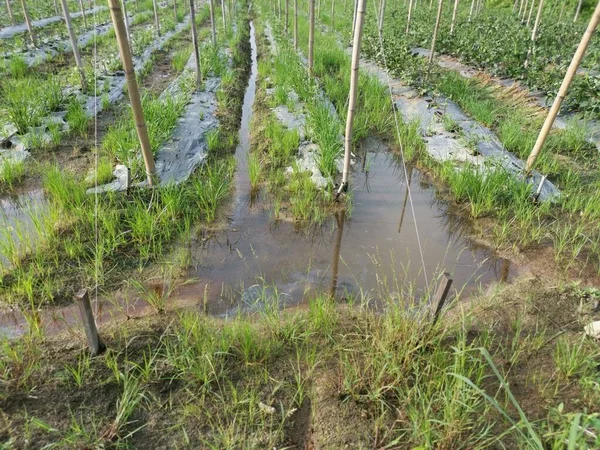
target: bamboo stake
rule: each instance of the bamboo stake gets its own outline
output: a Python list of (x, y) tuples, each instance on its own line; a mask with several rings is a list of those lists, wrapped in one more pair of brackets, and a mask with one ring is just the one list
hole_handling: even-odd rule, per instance
[(122, 61), (128, 88), (128, 94), (134, 116), (137, 132), (140, 142), (142, 154), (144, 159), (148, 184), (151, 186), (155, 185), (156, 171), (153, 156), (146, 125), (133, 63), (125, 29), (121, 6), (119, 4), (118, 0), (108, 0), (108, 3)]
[(524, 65), (525, 68), (527, 68), (530, 57), (534, 50), (535, 41), (537, 36), (537, 32), (541, 18), (541, 16), (544, 0), (540, 0), (537, 13), (536, 18), (532, 32), (531, 39), (531, 43)]
[(439, 27), (440, 23), (443, 4), (443, 0), (439, 0), (438, 5), (438, 10), (432, 39), (432, 43), (431, 48), (428, 64), (428, 73), (429, 75), (434, 58), (436, 41)]
[(380, 36), (382, 34), (384, 19), (385, 10), (386, 6), (386, 0), (382, 0), (381, 3), (379, 19), (378, 25), (379, 27), (379, 32)]
[(83, 0), (79, 0), (79, 4), (82, 17), (83, 17), (84, 27), (86, 30), (87, 28), (87, 19), (85, 13), (85, 8), (83, 2)]
[(472, 20), (473, 11), (474, 7), (475, 0), (472, 0), (471, 4), (468, 18), (468, 22), (471, 22)]
[(284, 31), (286, 35), (288, 33), (288, 29), (289, 11), (289, 0), (285, 0), (285, 20)]
[(297, 51), (298, 47), (298, 0), (294, 0), (294, 25), (293, 34), (294, 50)]
[(451, 24), (450, 33), (451, 37), (454, 33), (454, 30), (455, 26), (457, 11), (459, 0), (455, 0), (454, 2), (454, 6), (453, 11)]
[(337, 193), (338, 197), (342, 192), (347, 190), (350, 167), (350, 162), (354, 116), (356, 111), (357, 96), (359, 73), (360, 54), (361, 44), (366, 8), (366, 0), (359, 0), (358, 3), (356, 23), (353, 46), (351, 68), (351, 72), (349, 100), (345, 133), (345, 150), (344, 163), (342, 177), (342, 182)]
[(128, 41), (128, 44), (131, 45), (131, 37), (129, 25), (129, 21), (126, 3), (127, 0), (122, 0), (123, 8), (124, 21), (126, 33)]
[(309, 33), (308, 56), (308, 72), (309, 76), (313, 77), (314, 50), (314, 34), (315, 12), (315, 0), (309, 0)]
[(522, 11), (524, 4), (524, 0), (520, 0), (518, 15), (519, 18), (521, 18)]
[(161, 36), (159, 19), (158, 12), (157, 0), (153, 0), (153, 7), (154, 13), (155, 25), (156, 31), (158, 36)]
[(411, 20), (412, 16), (413, 4), (413, 0), (409, 0), (408, 12), (407, 21), (405, 32), (407, 34), (409, 33)]
[(516, 11), (516, 8), (519, 2), (519, 0), (515, 0), (514, 5), (513, 3), (512, 13), (513, 15)]
[(32, 43), (34, 47), (37, 46), (36, 42), (36, 38), (33, 29), (25, 0), (21, 0), (22, 11), (27, 27), (30, 37)]
[(563, 16), (566, 3), (566, 0), (561, 0), (561, 7), (559, 17), (559, 22), (562, 21)]
[(320, 16), (321, 6), (321, 0), (317, 0), (317, 8), (316, 19), (317, 17), (320, 21), (321, 14)]
[(331, 3), (331, 26), (334, 31), (335, 29), (335, 0), (332, 0)]
[(430, 11), (432, 9), (433, 1), (434, 0), (430, 0), (429, 9)]
[(225, 4), (225, 0), (221, 0), (222, 19), (223, 26), (223, 30), (225, 33), (226, 25), (226, 21)]
[(193, 0), (190, 0), (189, 6), (190, 4), (191, 27), (191, 31), (195, 57), (196, 69), (196, 88), (199, 90), (201, 86), (202, 76), (201, 71), (199, 50), (198, 47), (198, 40), (196, 27), (195, 12)]
[(599, 1), (591, 18), (587, 28), (575, 53), (564, 78), (557, 95), (545, 120), (531, 153), (527, 159), (526, 174), (530, 173), (560, 110), (561, 105), (566, 95), (568, 89), (573, 79), (589, 45), (591, 39), (597, 27), (600, 20), (600, 1)]
[(210, 14), (211, 28), (212, 42), (213, 46), (217, 46), (216, 29), (215, 21), (214, 6), (214, 0), (209, 0), (209, 8)]
[(198, 34), (196, 30), (196, 13), (194, 10), (194, 0), (190, 0), (190, 15), (192, 34), (192, 42), (194, 46), (194, 58), (196, 61), (196, 89), (199, 89), (202, 84), (202, 72), (200, 69), (200, 53), (198, 50)]
[(527, 28), (530, 24), (530, 22), (535, 3), (535, 0), (532, 0), (531, 5), (528, 16), (526, 24)]
[(82, 62), (78, 48), (77, 39), (74, 32), (72, 27), (71, 20), (66, 0), (61, 0), (62, 9), (65, 22), (73, 52), (74, 57), (76, 64), (80, 77), (82, 90), (85, 91), (87, 85), (86, 81), (85, 74)]
[[(12, 9), (10, 2), (10, 0), (6, 0), (6, 5), (9, 17), (12, 25), (16, 25), (16, 22), (13, 14)], [(55, 1), (55, 9), (57, 13), (58, 11), (56, 5), (56, 0)]]
[(577, 20), (579, 16), (583, 1), (584, 0), (579, 0), (575, 15), (573, 20), (574, 24)]
[(282, 15), (282, 6), (281, 4), (282, 0), (278, 0), (278, 20), (281, 21)]
[(178, 23), (177, 6), (177, 0), (173, 0), (173, 5), (174, 19), (176, 24)]
[(354, 7), (353, 20), (352, 33), (351, 31), (352, 36), (354, 36), (356, 27), (357, 14), (358, 8), (358, 1), (360, 0), (354, 0)]

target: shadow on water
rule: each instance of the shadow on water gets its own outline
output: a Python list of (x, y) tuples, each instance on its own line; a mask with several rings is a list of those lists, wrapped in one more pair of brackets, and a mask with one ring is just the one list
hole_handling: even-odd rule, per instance
[[(323, 225), (300, 228), (294, 223), (272, 221), (268, 210), (257, 201), (250, 188), (247, 159), (250, 148), (250, 125), (256, 88), (257, 60), (254, 26), (251, 22), (252, 67), (244, 100), (238, 147), (235, 154), (237, 165), (235, 177), (236, 189), (230, 222), (227, 229), (214, 235), (198, 237), (190, 246), (191, 260), (187, 276), (197, 281), (178, 287), (170, 299), (171, 307), (201, 307), (211, 314), (228, 315), (259, 310), (266, 307), (265, 302), (276, 301), (280, 307), (297, 305), (311, 295), (325, 293), (338, 298), (359, 297), (368, 299), (409, 297), (419, 299), (435, 288), (436, 279), (445, 269), (454, 278), (453, 291), (473, 291), (486, 284), (505, 281), (513, 274), (509, 261), (496, 258), (490, 250), (473, 244), (468, 238), (470, 225), (468, 221), (453, 213), (447, 204), (437, 198), (435, 190), (415, 168), (408, 168), (406, 177), (401, 161), (379, 139), (371, 138), (364, 141), (361, 149), (362, 161), (355, 168), (351, 182), (354, 207), (350, 218), (339, 212)], [(136, 294), (121, 293), (119, 299), (98, 300), (97, 322), (128, 318), (153, 312)], [(79, 316), (76, 304), (68, 307), (44, 312), (43, 321), (47, 334), (79, 325)], [(26, 331), (25, 320), (17, 313), (0, 315), (0, 331), (15, 336)]]

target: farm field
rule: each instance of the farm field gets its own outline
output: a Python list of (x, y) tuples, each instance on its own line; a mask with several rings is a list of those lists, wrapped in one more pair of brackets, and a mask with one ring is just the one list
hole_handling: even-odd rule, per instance
[(78, 0), (7, 0), (0, 5), (0, 448), (402, 449), (600, 449), (600, 145), (599, 5), (587, 0), (404, 0), (167, 0)]

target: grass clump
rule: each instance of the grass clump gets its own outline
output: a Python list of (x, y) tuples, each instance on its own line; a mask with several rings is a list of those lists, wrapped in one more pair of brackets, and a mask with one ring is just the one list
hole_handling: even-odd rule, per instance
[(0, 159), (0, 191), (4, 189), (11, 190), (24, 178), (25, 174), (25, 162), (9, 159)]

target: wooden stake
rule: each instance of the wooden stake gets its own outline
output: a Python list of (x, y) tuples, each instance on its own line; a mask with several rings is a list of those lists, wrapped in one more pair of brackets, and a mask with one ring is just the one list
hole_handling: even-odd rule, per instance
[(82, 17), (83, 17), (84, 27), (86, 30), (87, 28), (87, 19), (85, 14), (85, 10), (83, 2), (83, 0), (79, 0), (79, 4)]
[(456, 20), (457, 11), (459, 0), (455, 0), (454, 3), (454, 5), (452, 17), (450, 32), (450, 35), (453, 35), (454, 33), (455, 24)]
[(293, 36), (294, 50), (297, 51), (298, 49), (298, 0), (294, 0), (294, 23)]
[(331, 3), (331, 26), (334, 31), (335, 29), (335, 0), (332, 0)]
[(158, 9), (157, 0), (153, 0), (153, 7), (154, 13), (155, 25), (156, 31), (158, 36), (161, 36), (160, 27), (160, 25), (158, 13)]
[(141, 149), (145, 164), (148, 184), (151, 186), (155, 185), (156, 172), (153, 155), (150, 143), (141, 102), (139, 91), (129, 45), (124, 24), (122, 10), (118, 0), (108, 0), (108, 3), (120, 53), (127, 83), (128, 89), (128, 94), (133, 112), (138, 136), (140, 141)]
[(568, 89), (584, 56), (594, 32), (596, 29), (600, 20), (600, 1), (599, 1), (589, 23), (587, 28), (575, 53), (564, 78), (557, 95), (545, 120), (531, 153), (527, 159), (526, 174), (530, 173), (560, 110), (561, 105), (566, 95)]
[(194, 50), (196, 67), (196, 88), (199, 90), (201, 86), (202, 76), (201, 71), (199, 50), (195, 16), (194, 0), (189, 0), (191, 21), (191, 31)]
[(409, 0), (408, 11), (407, 22), (405, 32), (407, 34), (409, 33), (411, 20), (412, 16), (413, 4), (413, 0)]
[(444, 272), (441, 278), (434, 300), (436, 307), (433, 318), (433, 324), (435, 325), (439, 318), (440, 313), (444, 305), (452, 284), (453, 280), (449, 278), (451, 276), (446, 272)]
[(471, 22), (472, 20), (473, 12), (474, 8), (475, 0), (472, 0), (471, 4), (468, 18), (468, 22)]
[(92, 356), (96, 356), (105, 351), (106, 347), (103, 343), (99, 335), (96, 325), (87, 290), (83, 290), (76, 294), (75, 298), (77, 303), (78, 303), (88, 344), (89, 349)]
[(36, 42), (36, 38), (33, 29), (28, 11), (26, 3), (26, 0), (21, 0), (22, 11), (27, 27), (30, 37), (32, 43), (35, 48), (37, 46)]
[(86, 81), (85, 74), (82, 62), (78, 48), (77, 39), (73, 30), (72, 26), (69, 12), (66, 0), (61, 0), (63, 15), (68, 33), (73, 52), (74, 57), (76, 64), (80, 77), (82, 89), (84, 92), (87, 86)]
[(337, 227), (336, 232), (336, 236), (333, 250), (332, 263), (332, 279), (329, 293), (331, 298), (335, 298), (335, 294), (337, 286), (338, 277), (339, 271), (339, 264), (341, 245), (343, 234), (344, 223), (345, 219), (344, 215), (345, 215), (344, 211), (338, 212), (335, 213)]
[(314, 52), (314, 34), (315, 12), (315, 0), (309, 0), (309, 33), (308, 56), (308, 72), (309, 76), (313, 77)]
[(209, 8), (210, 14), (211, 28), (212, 40), (212, 44), (216, 47), (217, 43), (216, 32), (215, 18), (214, 9), (214, 0), (209, 0)]
[(524, 5), (524, 6), (521, 18), (521, 24), (524, 24), (526, 15), (527, 13), (527, 9), (529, 2), (529, 0), (525, 0)]
[(519, 3), (519, 0), (515, 0), (514, 5), (513, 3), (512, 13), (513, 15), (516, 11), (516, 8)]
[(386, 6), (386, 0), (381, 0), (380, 14), (379, 17), (378, 22), (379, 34), (382, 35), (383, 26), (385, 10)]
[(518, 15), (519, 19), (521, 18), (523, 7), (525, 2), (523, 1), (525, 0), (520, 0)]
[(366, 7), (366, 0), (358, 0), (357, 14), (352, 53), (351, 72), (349, 100), (345, 132), (345, 148), (344, 163), (342, 177), (342, 182), (337, 193), (338, 197), (342, 192), (347, 190), (350, 167), (351, 148), (352, 144), (353, 124), (356, 109), (359, 72), (360, 54), (362, 35), (365, 17)]
[[(8, 14), (12, 25), (16, 25), (16, 22), (13, 14), (12, 9), (10, 2), (10, 0), (6, 0), (6, 5)], [(56, 8), (56, 0), (55, 1), (55, 8), (57, 12), (58, 12)]]
[(584, 0), (579, 0), (576, 10), (576, 11), (573, 22), (575, 23), (577, 20), (579, 16), (583, 1)]
[(434, 29), (433, 34), (431, 47), (429, 59), (428, 64), (428, 74), (429, 74), (434, 59), (437, 36), (440, 23), (443, 4), (443, 0), (438, 0), (438, 8), (436, 20)]
[(175, 24), (179, 23), (178, 22), (177, 7), (177, 0), (173, 0), (173, 8)]
[(353, 20), (352, 33), (351, 31), (352, 36), (354, 36), (356, 27), (356, 23), (358, 7), (358, 1), (360, 0), (354, 0), (354, 7)]

